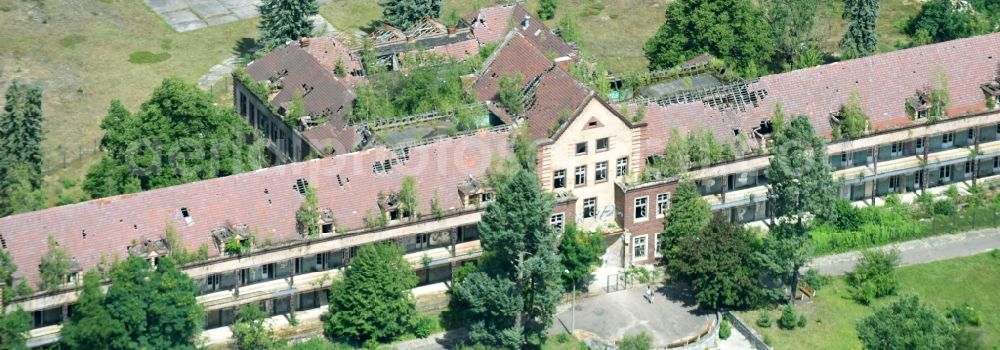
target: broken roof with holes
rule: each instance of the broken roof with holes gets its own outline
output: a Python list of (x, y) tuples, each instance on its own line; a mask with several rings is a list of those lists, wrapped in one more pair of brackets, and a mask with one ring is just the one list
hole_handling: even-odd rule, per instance
[(663, 105), (654, 101), (645, 103), (645, 120), (648, 124), (643, 150), (646, 156), (662, 153), (672, 128), (676, 128), (683, 132), (702, 128), (710, 130), (721, 139), (733, 139), (736, 129), (749, 133), (764, 120), (770, 120), (775, 104), (780, 103), (786, 116), (807, 115), (820, 135), (829, 136), (833, 133), (829, 115), (838, 112), (854, 90), (858, 92), (863, 109), (876, 130), (890, 129), (914, 123), (904, 108), (908, 98), (915, 96), (917, 91), (937, 85), (939, 75), (947, 79), (950, 102), (948, 114), (953, 116), (986, 109), (984, 94), (981, 86), (994, 78), (1000, 63), (1000, 33), (924, 46), (762, 77), (758, 80), (732, 87), (746, 103), (720, 111), (712, 97), (724, 97), (717, 94), (685, 102), (678, 102)]
[(299, 42), (291, 42), (250, 63), (246, 68), (246, 72), (256, 81), (270, 80), (272, 85), (281, 87), (279, 91), (272, 97), (270, 102), (274, 107), (287, 110), (295, 92), (302, 94), (306, 115), (317, 117), (324, 116), (329, 117), (330, 122), (339, 127), (346, 125), (346, 117), (356, 96), (344, 80), (334, 75), (332, 71), (325, 68), (316, 58), (303, 48)]
[(347, 83), (352, 84), (361, 79), (363, 69), (360, 55), (355, 52), (346, 44), (340, 40), (337, 36), (331, 35), (308, 38), (298, 43), (323, 66), (326, 71), (335, 73), (338, 60), (343, 63), (347, 75), (343, 78)]
[(477, 40), (482, 44), (502, 41), (511, 29), (515, 30), (526, 38), (543, 53), (554, 58), (559, 57), (575, 57), (575, 50), (547, 27), (544, 23), (519, 4), (501, 5), (481, 9), (465, 16), (463, 20), (471, 29)]
[(339, 228), (354, 230), (363, 228), (366, 212), (378, 212), (377, 196), (380, 191), (388, 193), (401, 189), (404, 176), (415, 177), (420, 211), (430, 215), (432, 199), (436, 193), (445, 212), (463, 209), (459, 190), (470, 176), (478, 178), (486, 175), (493, 159), (510, 155), (509, 132), (484, 131), (479, 133), (409, 148), (407, 152), (396, 152), (381, 147), (349, 154), (264, 169), (258, 171), (133, 194), (122, 195), (28, 213), (0, 218), (0, 237), (19, 268), (15, 276), (26, 277), (32, 285), (38, 281), (38, 264), (46, 250), (46, 237), (52, 235), (86, 270), (95, 267), (103, 256), (127, 257), (129, 246), (135, 246), (132, 251), (141, 250), (144, 243), (162, 239), (167, 225), (176, 228), (180, 242), (189, 250), (197, 250), (201, 244), (208, 244), (211, 257), (219, 254), (214, 245), (212, 233), (219, 228), (245, 226), (257, 235), (259, 242), (269, 240), (275, 244), (300, 239), (295, 223), (295, 214), (303, 200), (297, 185), (306, 183), (316, 189), (321, 210), (328, 207)]

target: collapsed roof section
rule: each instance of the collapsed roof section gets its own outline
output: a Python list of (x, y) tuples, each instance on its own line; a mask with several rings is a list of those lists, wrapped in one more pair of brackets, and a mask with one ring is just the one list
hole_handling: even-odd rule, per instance
[[(915, 121), (906, 113), (906, 106), (914, 93), (939, 84), (942, 77), (947, 81), (950, 100), (948, 115), (955, 115), (985, 110), (986, 106), (982, 84), (994, 79), (1000, 59), (1000, 33), (924, 46), (762, 77), (752, 81), (738, 81), (727, 85), (641, 102), (645, 107), (645, 120), (648, 124), (643, 150), (645, 156), (662, 154), (671, 130), (675, 128), (682, 132), (703, 129), (710, 130), (719, 140), (733, 140), (741, 133), (751, 133), (771, 119), (775, 107), (779, 102), (786, 116), (806, 115), (818, 133), (827, 136), (832, 134), (831, 115), (839, 112), (855, 90), (860, 97), (861, 106), (876, 131), (911, 125)], [(636, 109), (634, 101), (628, 107)]]
[[(508, 157), (511, 148), (507, 131), (485, 131), (480, 133), (407, 148), (402, 159), (395, 151), (380, 147), (359, 152), (270, 168), (247, 173), (133, 194), (122, 195), (28, 213), (0, 218), (0, 236), (17, 265), (24, 267), (16, 273), (32, 283), (38, 282), (38, 270), (33, 268), (47, 251), (45, 238), (51, 235), (76, 258), (82, 269), (95, 268), (103, 256), (146, 255), (164, 250), (157, 244), (149, 244), (163, 239), (168, 225), (176, 231), (178, 245), (190, 251), (196, 250), (203, 244), (211, 247), (229, 238), (218, 229), (238, 227), (227, 231), (243, 235), (255, 235), (258, 241), (269, 240), (275, 244), (301, 239), (296, 227), (295, 214), (304, 199), (301, 186), (307, 184), (316, 190), (319, 208), (331, 208), (324, 215), (337, 222), (338, 230), (350, 231), (365, 228), (364, 219), (367, 213), (379, 213), (378, 191), (400, 191), (404, 177), (411, 176), (416, 180), (418, 207), (425, 215), (430, 216), (431, 202), (437, 193), (440, 208), (447, 212), (466, 209), (459, 189), (472, 177), (479, 178), (486, 176), (492, 160)], [(391, 158), (391, 167), (375, 171), (372, 164), (388, 164)], [(210, 256), (219, 256), (218, 250), (210, 250)]]

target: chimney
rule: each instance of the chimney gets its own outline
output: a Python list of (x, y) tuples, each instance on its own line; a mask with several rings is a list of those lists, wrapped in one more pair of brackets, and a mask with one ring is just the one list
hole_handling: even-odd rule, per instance
[(309, 38), (301, 38), (299, 41), (300, 47), (305, 48), (309, 46), (311, 42)]
[(529, 15), (525, 15), (522, 24), (522, 28), (523, 30), (527, 30), (530, 25), (530, 21), (531, 17)]

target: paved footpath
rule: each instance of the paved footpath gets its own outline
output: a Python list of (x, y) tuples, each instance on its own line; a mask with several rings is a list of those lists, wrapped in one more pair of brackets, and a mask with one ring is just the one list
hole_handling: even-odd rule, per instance
[[(900, 252), (901, 260), (901, 265), (911, 265), (974, 255), (988, 252), (994, 249), (1000, 249), (1000, 229), (995, 228), (948, 235), (936, 236), (922, 239), (897, 243), (884, 246), (877, 248), (884, 250), (895, 249)], [(856, 251), (816, 258), (808, 265), (817, 269), (820, 273), (830, 275), (842, 275), (852, 271), (860, 254)]]

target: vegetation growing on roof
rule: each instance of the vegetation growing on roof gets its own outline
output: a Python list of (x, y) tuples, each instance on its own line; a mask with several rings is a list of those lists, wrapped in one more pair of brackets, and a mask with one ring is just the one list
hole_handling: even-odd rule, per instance
[(302, 92), (296, 90), (293, 94), (292, 98), (289, 104), (289, 107), (283, 120), (287, 125), (294, 128), (299, 122), (299, 118), (300, 118), (306, 115)]
[(680, 175), (693, 167), (700, 167), (724, 161), (733, 160), (736, 156), (732, 145), (718, 141), (712, 132), (706, 129), (689, 131), (686, 135), (682, 135), (680, 131), (672, 128), (663, 156), (654, 157), (653, 162), (647, 166), (646, 171), (643, 175), (644, 179), (649, 180), (657, 176), (664, 176), (668, 177)]
[(569, 66), (569, 73), (577, 80), (595, 91), (598, 95), (606, 98), (611, 91), (611, 85), (609, 73), (604, 64), (599, 61), (582, 58)]
[[(457, 61), (453, 59), (428, 53), (424, 55), (411, 55), (405, 59), (402, 71), (382, 73), (371, 75), (368, 82), (359, 83), (356, 88), (356, 99), (349, 119), (355, 123), (395, 118), (437, 111), (454, 110), (477, 102), (475, 98), (467, 93), (462, 85), (462, 77), (473, 72), (473, 68), (468, 63)], [(477, 128), (467, 122), (462, 124), (461, 131)]]
[(296, 213), (296, 220), (298, 231), (305, 236), (312, 237), (319, 234), (319, 225), (320, 215), (318, 207), (318, 199), (315, 188), (313, 186), (309, 186), (306, 190), (304, 196), (304, 200), (300, 207)]
[(375, 228), (379, 228), (384, 227), (388, 224), (388, 220), (384, 212), (380, 211), (375, 211), (368, 209), (365, 214), (364, 221), (365, 227), (370, 229)]
[(524, 113), (524, 92), (520, 86), (523, 78), (520, 74), (516, 75), (505, 75), (501, 77), (498, 83), (499, 87), (498, 93), (500, 102), (507, 110), (511, 115), (520, 116)]
[(63, 247), (50, 235), (47, 240), (48, 251), (43, 255), (39, 266), (40, 278), (39, 289), (47, 291), (56, 291), (61, 285), (65, 283), (73, 268), (73, 261), (71, 257)]
[(418, 203), (418, 196), (415, 177), (409, 176), (405, 176), (402, 183), (402, 187), (399, 193), (400, 209), (403, 217), (408, 217), (412, 220), (416, 219), (419, 210)]
[(869, 124), (869, 118), (864, 112), (861, 107), (860, 97), (858, 91), (853, 90), (846, 104), (842, 106), (841, 110), (838, 117), (839, 121), (833, 129), (833, 139), (839, 139), (843, 138), (850, 139), (860, 137), (868, 130)]
[(182, 266), (188, 263), (203, 261), (208, 259), (208, 245), (204, 243), (200, 245), (198, 250), (194, 252), (189, 252), (184, 243), (180, 240), (178, 232), (173, 226), (174, 225), (168, 223), (164, 232), (164, 240), (169, 250), (169, 255), (177, 264)]

